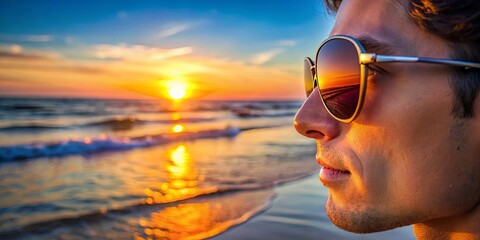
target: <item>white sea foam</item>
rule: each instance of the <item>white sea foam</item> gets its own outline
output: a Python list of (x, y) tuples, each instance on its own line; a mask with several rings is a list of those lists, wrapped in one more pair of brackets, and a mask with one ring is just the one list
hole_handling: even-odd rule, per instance
[(192, 140), (205, 138), (234, 137), (240, 133), (241, 129), (233, 127), (228, 127), (223, 129), (213, 129), (194, 132), (168, 133), (135, 137), (125, 137), (121, 138), (112, 136), (105, 136), (94, 138), (87, 137), (81, 140), (67, 140), (58, 142), (42, 143), (21, 144), (9, 146), (4, 146), (0, 147), (0, 162), (10, 161), (14, 160), (47, 157), (62, 156), (76, 154), (86, 154), (104, 151), (124, 150), (133, 148), (146, 147), (154, 145), (167, 143), (182, 140)]

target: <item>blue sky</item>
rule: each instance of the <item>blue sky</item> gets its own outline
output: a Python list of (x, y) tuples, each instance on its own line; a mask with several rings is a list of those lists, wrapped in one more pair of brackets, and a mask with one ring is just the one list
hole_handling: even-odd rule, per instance
[[(31, 56), (45, 55), (58, 61), (53, 68), (66, 71), (65, 62), (70, 67), (97, 67), (94, 63), (101, 62), (116, 62), (115, 66), (120, 67), (119, 62), (129, 66), (136, 66), (142, 56), (154, 56), (148, 64), (156, 63), (163, 66), (168, 63), (166, 59), (175, 60), (177, 65), (191, 61), (199, 64), (203, 61), (210, 62), (207, 68), (222, 68), (220, 61), (224, 61), (227, 67), (231, 63), (240, 64), (237, 68), (249, 68), (253, 73), (264, 74), (263, 79), (268, 78), (269, 71), (282, 70), (290, 78), (296, 76), (301, 79), (302, 60), (307, 55), (314, 55), (318, 45), (330, 30), (333, 19), (326, 14), (322, 2), (318, 0), (290, 1), (215, 1), (211, 0), (145, 1), (8, 1), (0, 2), (0, 44), (2, 51), (9, 53), (9, 59), (0, 62), (0, 83), (6, 78), (13, 90), (8, 93), (0, 91), (0, 95), (35, 95), (36, 90), (29, 86), (28, 91), (22, 91), (22, 84), (14, 84), (15, 80), (30, 82), (37, 76), (33, 74), (23, 76), (30, 79), (18, 79), (20, 54)], [(187, 70), (184, 75), (190, 75), (192, 82), (205, 83), (206, 76)], [(45, 63), (41, 75), (45, 77), (35, 81), (50, 84), (54, 81), (45, 74), (49, 65)], [(109, 69), (109, 74), (113, 74), (112, 65), (103, 65), (101, 70)], [(74, 89), (72, 85), (63, 89), (66, 95)], [(77, 80), (82, 77), (73, 75), (66, 82)], [(23, 65), (23, 70), (27, 71), (33, 62)], [(13, 60), (18, 68), (11, 73)], [(173, 54), (161, 55), (171, 50), (175, 50)], [(298, 93), (291, 93), (290, 97), (300, 96)], [(96, 96), (90, 92), (83, 97)], [(213, 94), (215, 98), (221, 98), (221, 94)], [(159, 73), (158, 81), (165, 75)], [(238, 92), (236, 96), (249, 95)], [(88, 91), (87, 87), (78, 91)], [(122, 97), (119, 93), (112, 97)], [(232, 82), (242, 80), (228, 79)], [(145, 77), (142, 81), (148, 81)]]

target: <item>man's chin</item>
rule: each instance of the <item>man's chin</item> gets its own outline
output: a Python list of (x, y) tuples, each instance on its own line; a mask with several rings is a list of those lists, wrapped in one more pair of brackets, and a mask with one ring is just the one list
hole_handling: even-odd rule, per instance
[(351, 205), (353, 206), (341, 207), (337, 206), (330, 196), (326, 203), (326, 212), (331, 221), (338, 227), (347, 231), (355, 233), (370, 233), (384, 231), (408, 225), (411, 223), (408, 217), (399, 217), (391, 216), (387, 214), (383, 214), (377, 210), (372, 208), (368, 208), (362, 209), (357, 206)]

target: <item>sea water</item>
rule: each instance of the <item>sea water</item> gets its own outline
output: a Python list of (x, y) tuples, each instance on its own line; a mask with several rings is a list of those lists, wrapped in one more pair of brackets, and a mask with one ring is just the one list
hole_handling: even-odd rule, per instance
[(274, 196), (272, 186), (318, 172), (318, 166), (314, 160), (315, 146), (313, 142), (296, 134), (293, 128), (293, 117), (301, 102), (256, 101), (246, 102), (221, 101), (169, 102), (154, 100), (39, 99), (0, 98), (0, 239), (140, 239), (155, 238), (178, 239), (195, 239), (213, 236), (245, 221), (268, 208)]

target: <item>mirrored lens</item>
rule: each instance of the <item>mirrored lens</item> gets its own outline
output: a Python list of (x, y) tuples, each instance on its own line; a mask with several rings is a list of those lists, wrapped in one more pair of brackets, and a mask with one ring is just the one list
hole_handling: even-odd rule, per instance
[(356, 109), (359, 102), (360, 84), (361, 80), (359, 63), (357, 50), (353, 44), (347, 40), (339, 39), (332, 39), (322, 46), (317, 56), (317, 63), (316, 67), (318, 82), (320, 93), (325, 104), (328, 109), (335, 117), (346, 120), (352, 117)]
[(306, 58), (304, 61), (304, 74), (303, 72), (304, 77), (304, 81), (306, 96), (308, 97), (311, 93), (315, 87), (314, 80), (313, 82), (314, 76), (312, 69), (313, 63), (311, 59), (310, 58)]

